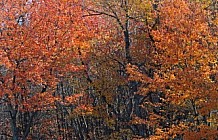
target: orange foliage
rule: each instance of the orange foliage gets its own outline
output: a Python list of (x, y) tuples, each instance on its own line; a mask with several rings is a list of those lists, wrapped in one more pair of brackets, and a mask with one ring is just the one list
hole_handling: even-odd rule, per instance
[[(197, 117), (207, 115), (212, 111), (217, 109), (218, 94), (217, 79), (216, 75), (218, 71), (218, 65), (217, 54), (218, 50), (217, 45), (218, 38), (211, 31), (208, 22), (207, 12), (202, 7), (199, 3), (183, 0), (174, 1), (167, 0), (160, 2), (158, 11), (160, 23), (155, 30), (151, 31), (154, 38), (155, 44), (154, 43), (155, 50), (151, 56), (153, 57), (152, 62), (158, 66), (154, 70), (154, 76), (152, 78), (144, 74), (135, 66), (129, 65), (126, 70), (130, 73), (130, 80), (133, 80), (141, 82), (145, 84), (142, 91), (146, 94), (150, 91), (161, 91), (165, 93), (169, 103), (183, 107), (191, 107), (192, 113)], [(216, 136), (214, 132), (216, 130), (209, 130), (208, 127), (207, 132), (211, 131), (212, 139)], [(211, 139), (206, 135), (202, 134), (201, 138), (206, 138)], [(193, 133), (204, 133), (204, 129), (199, 132), (194, 131)], [(180, 134), (184, 132), (184, 130), (178, 130)], [(177, 126), (172, 128), (174, 132)], [(186, 127), (189, 124), (182, 124)]]
[(11, 104), (22, 106), (24, 104), (24, 108), (34, 107), (33, 104), (37, 104), (37, 109), (44, 108), (45, 104), (48, 103), (54, 104), (55, 99), (52, 94), (59, 78), (81, 70), (85, 69), (85, 67), (81, 65), (80, 59), (85, 59), (90, 49), (90, 43), (94, 34), (94, 29), (91, 25), (93, 24), (95, 19), (85, 18), (87, 19), (82, 18), (83, 12), (82, 8), (79, 5), (79, 1), (76, 2), (72, 1), (63, 2), (57, 1), (35, 1), (29, 2), (7, 1), (0, 13), (2, 22), (1, 26), (2, 30), (1, 32), (0, 55), (1, 65), (7, 69), (5, 73), (1, 73), (0, 78), (2, 78), (0, 94), (1, 97), (7, 96)]

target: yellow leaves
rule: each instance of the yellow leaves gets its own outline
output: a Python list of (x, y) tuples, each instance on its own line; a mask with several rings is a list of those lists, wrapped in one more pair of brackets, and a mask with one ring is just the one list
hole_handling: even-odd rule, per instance
[(112, 118), (107, 118), (106, 121), (107, 125), (113, 129), (113, 127), (116, 123), (116, 121)]
[(208, 8), (210, 5), (212, 1), (210, 0), (192, 0), (200, 4), (202, 8), (203, 9)]
[(144, 1), (138, 0), (130, 0), (129, 3), (130, 6), (131, 4), (131, 12), (141, 12), (142, 14), (142, 12), (150, 14), (149, 12), (151, 12), (152, 8), (152, 2), (149, 0), (142, 0)]

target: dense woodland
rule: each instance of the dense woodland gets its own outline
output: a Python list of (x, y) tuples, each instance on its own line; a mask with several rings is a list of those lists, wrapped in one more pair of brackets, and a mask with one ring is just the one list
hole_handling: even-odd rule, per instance
[(214, 0), (0, 0), (0, 140), (7, 140), (146, 140), (213, 140), (218, 139), (218, 33), (218, 2)]

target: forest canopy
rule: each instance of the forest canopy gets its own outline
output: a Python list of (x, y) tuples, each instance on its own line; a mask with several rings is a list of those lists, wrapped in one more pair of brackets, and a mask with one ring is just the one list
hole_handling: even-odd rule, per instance
[(140, 139), (163, 140), (167, 139), (178, 140), (213, 140), (218, 139), (218, 34), (218, 21), (217, 14), (218, 4), (216, 0), (6, 0), (1, 0), (0, 6), (0, 139), (5, 140), (9, 139), (18, 140), (42, 139), (67, 140), (135, 140)]

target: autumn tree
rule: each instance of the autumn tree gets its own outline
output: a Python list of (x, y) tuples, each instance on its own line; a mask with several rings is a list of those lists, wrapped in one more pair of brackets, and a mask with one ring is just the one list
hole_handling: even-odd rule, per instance
[[(55, 128), (55, 121), (46, 117), (40, 118), (45, 111), (47, 112), (56, 108), (57, 102), (66, 102), (59, 93), (55, 94), (56, 86), (64, 77), (73, 77), (76, 71), (80, 71), (85, 69), (80, 60), (85, 58), (89, 50), (89, 45), (93, 35), (90, 25), (94, 23), (94, 20), (88, 19), (86, 20), (82, 19), (82, 10), (79, 5), (79, 1), (11, 1), (2, 1), (1, 8), (1, 32), (0, 55), (1, 72), (0, 73), (0, 89), (1, 105), (7, 114), (9, 124), (6, 122), (6, 127), (10, 126), (11, 132), (7, 131), (5, 135), (10, 136), (15, 140), (20, 139), (27, 139), (31, 132), (35, 139), (34, 133), (36, 128), (36, 124), (40, 119), (47, 118), (47, 121), (39, 121), (42, 123), (46, 123), (47, 126), (52, 124)], [(51, 128), (47, 127), (37, 129), (45, 135), (49, 128), (51, 138), (56, 136), (50, 132), (56, 133), (56, 129), (51, 130)], [(68, 102), (72, 103), (78, 99), (71, 94), (65, 95), (75, 99), (73, 102), (70, 99)]]
[[(129, 66), (130, 79), (140, 81), (144, 83), (142, 90), (143, 94), (148, 94), (149, 91), (156, 92), (163, 92), (166, 98), (162, 98), (161, 104), (165, 102), (170, 103), (170, 108), (165, 108), (165, 115), (169, 110), (178, 112), (172, 116), (171, 121), (169, 120), (168, 116), (163, 116), (163, 113), (157, 114), (151, 113), (150, 118), (151, 119), (157, 120), (156, 125), (156, 133), (158, 136), (152, 138), (174, 138), (180, 136), (184, 136), (185, 139), (199, 139), (203, 138), (208, 139), (216, 139), (217, 130), (209, 127), (208, 124), (210, 116), (210, 112), (217, 109), (217, 76), (217, 36), (212, 33), (210, 28), (207, 14), (201, 3), (190, 1), (185, 1), (181, 0), (177, 1), (169, 1), (165, 0), (159, 5), (158, 12), (160, 19), (160, 23), (157, 28), (158, 29), (152, 31), (152, 35), (155, 43), (155, 48), (151, 55), (153, 58), (152, 60), (156, 67), (154, 71), (154, 77), (150, 77), (141, 73), (135, 66)], [(169, 124), (172, 120), (177, 121), (172, 123), (167, 127), (160, 124), (164, 121)]]
[(82, 139), (141, 139), (145, 138), (156, 139), (215, 139), (217, 134), (217, 86), (217, 33), (216, 0), (179, 0), (175, 1), (167, 0), (106, 0), (75, 0), (45, 1), (41, 0), (33, 1), (20, 1), (8, 0), (1, 3), (0, 17), (1, 21), (0, 28), (0, 99), (1, 111), (0, 124), (4, 125), (0, 128), (2, 139)]
[[(117, 0), (105, 1), (97, 0), (99, 1), (84, 1), (83, 6), (86, 11), (84, 17), (99, 17), (104, 20), (99, 21), (101, 30), (99, 31), (100, 37), (94, 45), (90, 54), (91, 58), (89, 64), (90, 69), (89, 72), (91, 80), (90, 85), (92, 91), (92, 97), (95, 102), (94, 105), (94, 109), (99, 115), (98, 117), (102, 118), (109, 127), (109, 134), (114, 138), (126, 137), (122, 135), (122, 131), (128, 132), (128, 134), (136, 134), (145, 135), (144, 129), (144, 125), (140, 128), (137, 126), (132, 126), (124, 125), (132, 119), (133, 114), (141, 115), (140, 110), (143, 110), (139, 106), (143, 97), (134, 94), (137, 90), (139, 83), (135, 81), (128, 81), (128, 75), (126, 71), (126, 66), (128, 63), (135, 64), (141, 68), (142, 66), (146, 73), (151, 73), (149, 69), (145, 69), (144, 66), (148, 62), (147, 58), (152, 45), (151, 28), (154, 28), (157, 23), (156, 16), (154, 13), (153, 3), (149, 1), (142, 2), (138, 1), (126, 1), (128, 0), (121, 1)], [(113, 137), (113, 132), (115, 132), (116, 137)], [(145, 22), (147, 26), (143, 26)], [(116, 132), (120, 130), (120, 133)]]

